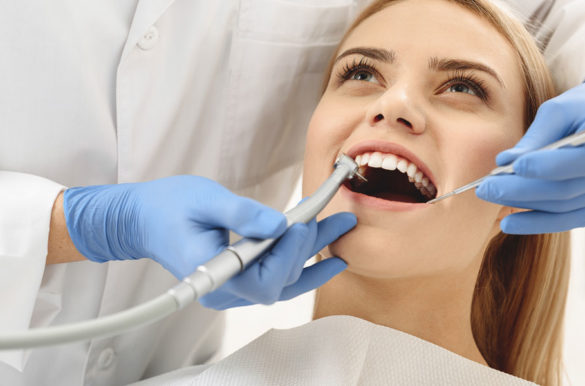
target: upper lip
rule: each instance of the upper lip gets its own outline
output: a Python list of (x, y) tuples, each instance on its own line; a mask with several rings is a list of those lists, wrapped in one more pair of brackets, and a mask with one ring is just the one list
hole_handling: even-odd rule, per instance
[(417, 156), (412, 152), (403, 146), (395, 143), (376, 140), (371, 140), (367, 141), (361, 142), (350, 147), (345, 153), (348, 156), (354, 159), (358, 155), (369, 152), (378, 152), (386, 154), (393, 154), (401, 157), (415, 164), (420, 171), (432, 182), (435, 187), (437, 187), (435, 178), (429, 167)]

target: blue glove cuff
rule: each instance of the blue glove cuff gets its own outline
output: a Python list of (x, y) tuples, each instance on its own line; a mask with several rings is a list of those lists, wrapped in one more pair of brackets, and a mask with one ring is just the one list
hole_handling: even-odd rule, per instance
[(127, 221), (121, 221), (120, 211), (128, 211), (124, 202), (125, 194), (121, 194), (122, 185), (102, 185), (98, 186), (80, 187), (67, 189), (64, 193), (64, 211), (68, 232), (75, 246), (81, 254), (90, 260), (97, 262), (104, 262), (110, 260), (135, 259), (142, 257), (132, 253), (133, 249), (124, 242), (118, 235), (123, 235), (127, 233)]

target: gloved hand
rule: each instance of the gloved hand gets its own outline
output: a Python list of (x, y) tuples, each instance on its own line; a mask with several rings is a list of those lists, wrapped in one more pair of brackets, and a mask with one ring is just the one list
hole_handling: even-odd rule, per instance
[[(306, 260), (316, 254), (346, 231), (351, 224), (355, 224), (355, 216), (350, 213), (339, 213), (328, 217), (318, 223), (314, 219), (307, 224), (295, 224), (285, 234), (274, 248), (240, 274), (227, 282), (215, 291), (201, 298), (200, 303), (205, 306), (221, 310), (233, 307), (243, 306), (257, 303), (266, 304), (271, 304), (278, 300), (287, 300), (318, 287), (315, 283), (326, 282), (322, 279), (332, 277), (346, 268), (347, 264), (342, 260), (335, 257), (325, 259), (309, 267), (303, 269)], [(261, 282), (266, 292), (259, 293), (255, 287)]]
[(496, 161), (499, 166), (506, 165), (513, 161), (515, 175), (505, 175), (489, 177), (477, 188), (476, 193), (479, 198), (499, 204), (532, 210), (509, 215), (501, 221), (502, 232), (513, 234), (528, 234), (558, 232), (585, 226), (585, 146), (535, 152), (526, 154), (528, 151), (542, 147), (573, 133), (585, 130), (585, 83), (568, 91), (542, 104), (537, 113), (536, 118), (523, 138), (513, 148), (498, 154)]
[[(67, 189), (64, 194), (64, 209), (67, 227), (71, 238), (77, 249), (90, 260), (97, 261), (136, 259), (146, 257), (155, 260), (179, 279), (191, 274), (197, 266), (207, 261), (226, 247), (229, 241), (229, 229), (245, 237), (264, 238), (277, 238), (286, 230), (286, 220), (283, 214), (250, 199), (238, 196), (211, 180), (194, 176), (176, 176), (142, 183), (94, 186)], [(322, 221), (320, 226), (300, 224), (292, 227), (264, 257), (259, 270), (254, 265), (250, 267), (255, 274), (239, 275), (230, 286), (236, 295), (241, 291), (244, 299), (249, 302), (264, 302), (277, 299), (283, 287), (288, 286), (283, 295), (299, 294), (323, 284), (347, 266), (341, 259), (328, 260), (309, 268), (301, 274), (298, 261), (308, 259), (313, 248), (308, 248), (305, 244), (328, 244), (356, 225), (355, 215), (343, 212)], [(206, 302), (209, 307), (224, 307), (211, 302)]]

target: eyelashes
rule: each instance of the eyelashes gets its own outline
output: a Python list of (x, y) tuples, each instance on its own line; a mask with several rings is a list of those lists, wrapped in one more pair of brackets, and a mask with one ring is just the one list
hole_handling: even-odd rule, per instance
[[(437, 89), (438, 92), (443, 92), (454, 86), (463, 85), (473, 92), (473, 94), (467, 93), (468, 94), (476, 96), (485, 103), (489, 102), (490, 96), (486, 82), (479, 77), (465, 70), (453, 70), (447, 72), (447, 80), (442, 83)], [(358, 59), (354, 57), (350, 60), (345, 61), (343, 65), (339, 67), (335, 77), (335, 81), (338, 88), (349, 80), (359, 81), (363, 81), (358, 79), (352, 79), (352, 77), (361, 72), (366, 73), (377, 79), (383, 84), (384, 79), (373, 63), (364, 56)]]
[(489, 99), (489, 95), (484, 81), (478, 77), (471, 73), (467, 73), (462, 70), (456, 70), (448, 74), (449, 80), (447, 81), (447, 85), (450, 86), (462, 84), (468, 87), (483, 101), (487, 102)]
[(366, 57), (359, 58), (359, 62), (355, 57), (352, 61), (346, 61), (341, 68), (337, 73), (336, 79), (339, 86), (346, 81), (350, 80), (352, 76), (361, 71), (365, 72), (369, 72), (372, 76), (377, 77), (381, 77), (381, 76), (373, 64), (372, 65)]

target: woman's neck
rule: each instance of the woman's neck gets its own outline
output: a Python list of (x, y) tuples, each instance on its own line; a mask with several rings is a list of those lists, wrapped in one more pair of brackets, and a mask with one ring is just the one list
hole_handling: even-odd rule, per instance
[(466, 272), (438, 277), (403, 279), (378, 279), (362, 276), (346, 271), (334, 278), (318, 290), (315, 306), (314, 319), (335, 315), (350, 315), (402, 331), (438, 345), (462, 356), (480, 363), (486, 364), (473, 338), (470, 320), (472, 298), (477, 272)]

